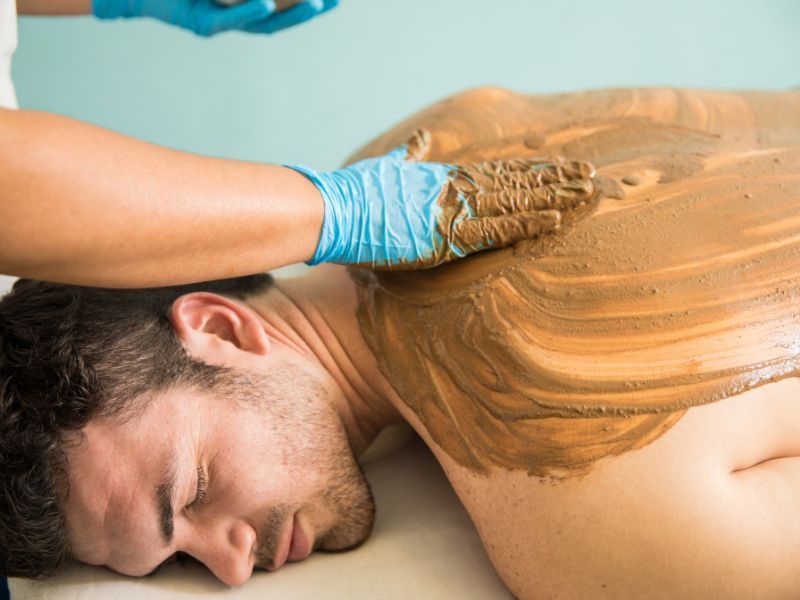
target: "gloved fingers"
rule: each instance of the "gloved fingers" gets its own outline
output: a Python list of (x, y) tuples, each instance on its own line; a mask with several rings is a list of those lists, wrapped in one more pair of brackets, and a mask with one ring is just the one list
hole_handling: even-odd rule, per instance
[(427, 129), (419, 128), (414, 132), (405, 145), (407, 150), (405, 159), (414, 162), (422, 162), (426, 161), (430, 153), (431, 145), (431, 134)]
[(494, 191), (502, 189), (533, 189), (551, 184), (561, 184), (571, 181), (590, 181), (594, 176), (594, 166), (580, 161), (568, 161), (558, 160), (544, 161), (540, 159), (513, 159), (460, 165), (453, 178), (460, 191), (471, 193)]
[(522, 212), (551, 209), (555, 208), (553, 204), (554, 195), (545, 188), (530, 189), (511, 189), (488, 192), (479, 192), (468, 203), (471, 207), (471, 215), (480, 217), (498, 216)]
[(240, 4), (225, 8), (219, 8), (211, 12), (206, 13), (205, 19), (206, 23), (200, 27), (198, 32), (202, 35), (210, 35), (235, 29), (245, 29), (248, 25), (265, 20), (276, 11), (275, 0), (250, 0)]
[(465, 163), (460, 166), (465, 169), (478, 171), (496, 175), (505, 174), (526, 174), (530, 172), (541, 171), (547, 169), (552, 169), (556, 164), (556, 160), (549, 158), (534, 157), (532, 158), (520, 158), (500, 160), (492, 160), (473, 163)]
[(278, 12), (259, 22), (253, 23), (244, 28), (246, 32), (269, 34), (294, 26), (309, 20), (320, 14), (326, 10), (326, 3), (322, 0), (308, 0), (282, 11)]
[(420, 128), (416, 130), (406, 142), (391, 151), (386, 155), (394, 159), (413, 162), (422, 162), (426, 160), (430, 150), (431, 140), (431, 136), (428, 130)]
[(544, 185), (532, 188), (507, 188), (489, 192), (479, 192), (473, 196), (465, 198), (471, 210), (471, 215), (479, 217), (497, 216), (524, 212), (546, 210), (570, 210), (579, 207), (590, 199), (594, 191), (594, 187), (591, 181), (576, 180), (563, 183)]
[(339, 3), (339, 0), (324, 0), (324, 5), (322, 9), (319, 14), (321, 14), (330, 10), (337, 7)]
[(565, 178), (572, 179), (580, 178), (585, 179), (594, 177), (596, 168), (590, 163), (578, 160), (566, 160), (562, 158), (554, 158), (531, 157), (489, 161), (477, 163), (469, 163), (462, 165), (462, 167), (499, 175), (512, 173), (527, 174), (534, 173), (545, 182), (557, 181)]
[(558, 209), (573, 209), (590, 199), (594, 192), (593, 180), (594, 170), (588, 163), (557, 161), (531, 163), (531, 161), (513, 160), (509, 161), (496, 161), (467, 165), (460, 165), (450, 174), (450, 185), (469, 209), (470, 216), (485, 217), (535, 210)]
[(455, 225), (449, 245), (453, 248), (452, 255), (446, 259), (453, 258), (479, 250), (490, 248), (500, 248), (556, 230), (561, 224), (561, 214), (555, 209), (535, 212), (528, 212), (504, 216), (466, 219)]

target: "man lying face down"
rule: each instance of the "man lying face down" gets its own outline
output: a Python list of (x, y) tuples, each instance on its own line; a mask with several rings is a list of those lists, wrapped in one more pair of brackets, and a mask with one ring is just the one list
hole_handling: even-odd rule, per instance
[[(346, 384), (354, 375), (345, 366), (332, 377), (322, 361), (334, 360), (317, 334), (305, 342), (290, 323), (304, 312), (274, 287), (268, 274), (198, 286), (202, 290), (186, 293), (166, 289), (130, 293), (58, 286), (19, 280), (4, 305), (16, 317), (4, 323), (4, 373), (24, 371), (25, 390), (6, 380), (4, 401), (27, 406), (15, 409), (21, 419), (34, 421), (39, 410), (62, 429), (64, 457), (52, 454), (54, 428), (19, 442), (26, 451), (49, 458), (40, 468), (53, 474), (59, 491), (70, 490), (57, 524), (55, 500), (46, 501), (34, 471), (20, 492), (30, 496), (16, 509), (24, 520), (44, 520), (42, 505), (48, 501), (50, 536), (62, 528), (71, 555), (84, 562), (106, 565), (127, 575), (145, 575), (177, 552), (188, 553), (207, 565), (221, 580), (234, 585), (244, 583), (255, 566), (276, 569), (286, 561), (304, 559), (314, 547), (339, 551), (358, 545), (368, 536), (374, 517), (374, 503), (350, 446), (357, 451), (391, 414), (355, 414), (357, 393)], [(281, 311), (262, 318), (265, 299), (278, 300)], [(66, 548), (50, 539), (38, 552), (63, 553)], [(37, 560), (16, 550), (11, 545), (9, 561)], [(31, 327), (38, 329), (36, 342), (29, 334)]]
[[(475, 202), (520, 202), (542, 215), (542, 229), (529, 242), (427, 272), (377, 273), (320, 266), (301, 278), (274, 281), (266, 275), (153, 290), (102, 290), (20, 280), (0, 304), (0, 557), (6, 574), (45, 577), (73, 559), (141, 577), (180, 552), (195, 557), (229, 585), (243, 584), (255, 568), (277, 569), (316, 550), (339, 551), (359, 546), (370, 534), (376, 508), (356, 459), (384, 426), (406, 419), (428, 443), (474, 521), (495, 568), (511, 591), (520, 598), (796, 598), (800, 593), (796, 564), (800, 549), (800, 405), (797, 401), (800, 273), (800, 93), (742, 94), (643, 89), (530, 98), (498, 90), (477, 90), (445, 101), (391, 131), (361, 154), (384, 152), (421, 126), (431, 133), (411, 138), (416, 156), (465, 165), (451, 182), (455, 194), (492, 181), (501, 193)], [(568, 157), (550, 162), (513, 160), (531, 154)]]

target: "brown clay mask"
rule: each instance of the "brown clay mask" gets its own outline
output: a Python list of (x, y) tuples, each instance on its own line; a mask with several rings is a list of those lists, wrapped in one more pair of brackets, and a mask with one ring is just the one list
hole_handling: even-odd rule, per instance
[(664, 90), (620, 90), (531, 98), (495, 89), (465, 94), (432, 107), (370, 145), (357, 158), (382, 153), (420, 126), (432, 132), (429, 160), (463, 163), (524, 158), (532, 154), (595, 164), (594, 195), (560, 225), (510, 249), (483, 253), (433, 270), (398, 273), (352, 271), (360, 286), (359, 324), (386, 377), (436, 441), (456, 462), (480, 474), (497, 467), (526, 471), (532, 475), (562, 477), (583, 472), (599, 459), (641, 447), (660, 436), (687, 410), (796, 373), (800, 362), (800, 119), (800, 92), (743, 94)]

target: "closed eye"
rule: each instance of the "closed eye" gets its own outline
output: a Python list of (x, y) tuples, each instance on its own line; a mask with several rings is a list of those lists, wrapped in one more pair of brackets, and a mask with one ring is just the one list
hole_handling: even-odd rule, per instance
[(202, 465), (198, 465), (197, 470), (197, 485), (195, 497), (191, 503), (186, 508), (195, 509), (202, 505), (203, 501), (206, 497), (208, 488), (208, 477)]

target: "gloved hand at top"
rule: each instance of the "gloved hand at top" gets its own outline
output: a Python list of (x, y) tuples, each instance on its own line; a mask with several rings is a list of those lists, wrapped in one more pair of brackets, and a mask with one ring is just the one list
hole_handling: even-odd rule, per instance
[(101, 19), (150, 17), (191, 31), (201, 36), (207, 37), (222, 32), (232, 30), (269, 34), (293, 26), (311, 19), (337, 6), (339, 0), (308, 0), (281, 11), (277, 10), (275, 0), (248, 0), (237, 5), (228, 7), (211, 0), (93, 0), (92, 5), (93, 14)]
[(564, 214), (585, 204), (594, 193), (592, 165), (581, 161), (526, 159), (505, 160), (462, 165), (416, 161), (426, 158), (431, 135), (420, 129), (408, 143), (383, 156), (364, 160), (337, 171), (319, 173), (302, 166), (290, 166), (313, 181), (324, 197), (325, 211), (321, 236), (316, 252), (309, 264), (331, 262), (380, 269), (412, 269), (432, 267), (483, 249), (503, 247), (559, 228)]

